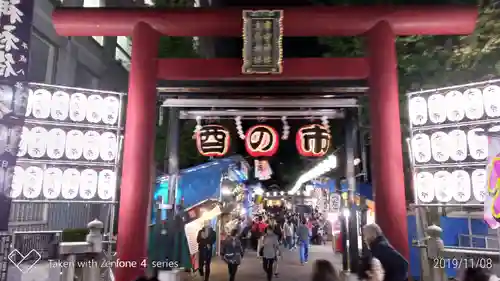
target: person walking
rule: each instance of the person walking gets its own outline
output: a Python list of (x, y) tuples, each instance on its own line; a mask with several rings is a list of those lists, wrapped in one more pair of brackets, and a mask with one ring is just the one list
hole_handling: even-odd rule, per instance
[(280, 255), (279, 248), (279, 241), (277, 236), (274, 232), (272, 228), (268, 227), (266, 230), (266, 234), (261, 238), (262, 242), (261, 243), (261, 247), (259, 250), (259, 255), (262, 257), (263, 267), (267, 277), (267, 281), (271, 281), (273, 277), (273, 265)]
[(284, 224), (284, 234), (285, 238), (284, 242), (285, 248), (289, 249), (290, 251), (293, 247), (293, 236), (294, 234), (293, 227), (292, 223), (288, 220), (286, 220)]
[(297, 237), (298, 235), (297, 241), (299, 248), (300, 262), (302, 265), (308, 262), (309, 247), (310, 237), (310, 232), (308, 227), (307, 226), (307, 222), (305, 218), (304, 218), (301, 223), (298, 227), (297, 232)]
[(240, 239), (238, 239), (238, 229), (233, 229), (230, 234), (230, 236), (226, 238), (221, 248), (221, 256), (226, 263), (228, 267), (229, 281), (235, 281), (235, 277), (238, 269), (238, 267), (241, 263), (242, 257), (243, 259), (244, 251)]
[(199, 260), (199, 272), (200, 276), (204, 277), (204, 281), (208, 281), (210, 276), (211, 266), (211, 262), (213, 254), (213, 246), (216, 241), (216, 233), (210, 225), (210, 221), (206, 221), (204, 226), (198, 233), (197, 237)]
[(384, 274), (383, 281), (405, 281), (408, 277), (408, 262), (388, 241), (385, 237), (380, 227), (376, 224), (369, 224), (363, 227), (364, 240), (370, 251), (372, 257), (380, 261)]
[[(275, 220), (274, 219), (270, 225), (278, 239), (279, 243), (279, 245), (281, 245), (283, 241), (283, 229), (281, 225)], [(278, 271), (279, 267), (279, 258), (278, 258), (274, 261), (273, 266), (273, 271), (275, 276), (278, 277), (279, 273)]]

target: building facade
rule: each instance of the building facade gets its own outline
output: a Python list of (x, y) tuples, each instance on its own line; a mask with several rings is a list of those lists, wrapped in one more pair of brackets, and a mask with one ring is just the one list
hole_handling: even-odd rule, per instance
[[(131, 46), (128, 37), (62, 37), (57, 35), (52, 25), (51, 16), (53, 9), (59, 6), (76, 7), (101, 7), (105, 6), (124, 7), (145, 6), (144, 1), (120, 0), (35, 0), (35, 4), (31, 37), (29, 70), (28, 75), (29, 81), (34, 82), (67, 86), (124, 92), (127, 91), (128, 81), (128, 72), (130, 61)], [(108, 222), (111, 209), (109, 205), (71, 204), (54, 203), (50, 204), (26, 203), (12, 203), (10, 225), (11, 231), (57, 231), (69, 228), (81, 228), (94, 218), (98, 218), (104, 222)]]

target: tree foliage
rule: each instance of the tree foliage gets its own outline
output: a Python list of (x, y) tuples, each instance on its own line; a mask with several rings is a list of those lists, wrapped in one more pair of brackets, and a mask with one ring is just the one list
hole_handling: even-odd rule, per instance
[[(198, 55), (193, 47), (194, 41), (192, 37), (176, 37), (162, 36), (160, 40), (159, 57), (162, 58), (190, 58), (197, 57)], [(178, 8), (193, 7), (194, 4), (193, 0), (155, 0), (154, 2), (156, 8)]]

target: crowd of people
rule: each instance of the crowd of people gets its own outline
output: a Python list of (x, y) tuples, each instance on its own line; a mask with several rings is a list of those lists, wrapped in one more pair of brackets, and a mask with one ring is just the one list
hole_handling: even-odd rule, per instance
[[(262, 267), (268, 281), (279, 276), (278, 265), (284, 251), (293, 251), (298, 248), (298, 259), (303, 266), (309, 261), (309, 248), (311, 243), (324, 243), (324, 232), (320, 229), (325, 227), (326, 223), (320, 214), (315, 212), (309, 215), (300, 215), (295, 213), (283, 212), (274, 214), (266, 213), (259, 214), (252, 220), (242, 219), (221, 244), (220, 256), (227, 264), (229, 281), (235, 281), (238, 268), (247, 252), (254, 250), (262, 261)], [(374, 281), (408, 281), (408, 261), (390, 245), (377, 224), (370, 224), (363, 227), (363, 238), (369, 250), (363, 253), (358, 274), (359, 280)], [(210, 275), (210, 269), (213, 253), (213, 248), (216, 241), (216, 232), (207, 222), (204, 227), (200, 230), (197, 236), (199, 264), (198, 271), (204, 281), (209, 281)], [(313, 266), (312, 281), (344, 281), (343, 277), (339, 270), (327, 260), (316, 260)], [(461, 275), (459, 281), (499, 281), (497, 277), (484, 270), (476, 269), (466, 269)], [(138, 279), (151, 281), (158, 279)]]

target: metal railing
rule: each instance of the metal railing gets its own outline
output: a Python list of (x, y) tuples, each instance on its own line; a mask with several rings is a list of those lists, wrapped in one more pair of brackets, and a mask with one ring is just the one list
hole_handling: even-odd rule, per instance
[(11, 250), (12, 236), (9, 234), (0, 234), (0, 281), (6, 281), (8, 272), (9, 262), (8, 255), (10, 254)]
[[(33, 250), (40, 254), (42, 260), (54, 259), (58, 259), (58, 246), (61, 241), (62, 235), (62, 231), (21, 231), (19, 232), (14, 232), (12, 236), (12, 245), (11, 250), (15, 249), (23, 255), (27, 255)], [(15, 256), (14, 259), (20, 259), (22, 256)]]
[(500, 250), (500, 246), (499, 242), (498, 237), (490, 235), (474, 235), (460, 234), (459, 237), (459, 247), (476, 248), (487, 249)]

